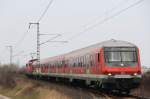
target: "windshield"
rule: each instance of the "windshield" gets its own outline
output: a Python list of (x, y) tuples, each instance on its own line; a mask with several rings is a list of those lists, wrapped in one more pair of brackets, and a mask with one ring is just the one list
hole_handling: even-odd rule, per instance
[(130, 63), (137, 63), (137, 53), (136, 48), (120, 48), (116, 47), (118, 48), (104, 48), (105, 60), (106, 63), (110, 63), (112, 65), (116, 65), (120, 66), (120, 64), (132, 65), (134, 65)]
[(106, 62), (136, 62), (137, 58), (136, 60), (136, 52), (131, 52), (133, 51), (129, 52), (105, 52), (106, 60)]

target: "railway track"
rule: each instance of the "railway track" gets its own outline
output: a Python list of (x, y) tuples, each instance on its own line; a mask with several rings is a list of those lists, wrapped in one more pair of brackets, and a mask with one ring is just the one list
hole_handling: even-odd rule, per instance
[(146, 97), (133, 95), (129, 95), (129, 97), (132, 97), (138, 99), (150, 99), (150, 97)]
[[(137, 96), (133, 95), (125, 95), (127, 96), (123, 95), (119, 95), (109, 94), (98, 91), (94, 90), (96, 91), (93, 90), (90, 90), (90, 91), (93, 95), (94, 96), (95, 94), (95, 98), (92, 99), (150, 99), (150, 97)], [(98, 95), (99, 95), (99, 96), (98, 97)], [(101, 98), (101, 96), (102, 96), (102, 97)]]
[(80, 87), (76, 87), (80, 90), (82, 90), (88, 92), (93, 98), (94, 99), (150, 99), (150, 97), (145, 97), (141, 96), (131, 95), (132, 94), (128, 95), (115, 93), (110, 92), (112, 93), (104, 92), (94, 88), (90, 88), (86, 87), (87, 88)]
[(87, 92), (85, 93), (90, 93), (88, 94), (92, 96), (92, 99), (113, 99), (111, 97), (106, 94), (99, 91), (97, 91), (93, 89), (88, 89), (80, 88), (79, 86), (78, 90), (82, 91), (80, 90)]

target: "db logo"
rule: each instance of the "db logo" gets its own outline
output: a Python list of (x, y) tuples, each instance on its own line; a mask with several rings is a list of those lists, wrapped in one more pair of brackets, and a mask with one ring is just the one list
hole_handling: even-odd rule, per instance
[(124, 73), (126, 72), (121, 72), (122, 75), (126, 74)]

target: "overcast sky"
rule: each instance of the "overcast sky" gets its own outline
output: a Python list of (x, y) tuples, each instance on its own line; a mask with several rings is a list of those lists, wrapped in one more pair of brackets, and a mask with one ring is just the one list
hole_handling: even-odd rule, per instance
[[(55, 40), (68, 40), (68, 43), (64, 44), (58, 43), (48, 43), (41, 46), (41, 58), (44, 58), (61, 54), (80, 48), (106, 40), (113, 39), (122, 40), (131, 42), (135, 44), (140, 48), (141, 58), (141, 63), (146, 66), (150, 66), (150, 34), (150, 0), (144, 0), (140, 3), (133, 7), (116, 16), (111, 18), (111, 16), (141, 0), (53, 0), (52, 4), (45, 15), (40, 22), (40, 33), (53, 34), (61, 34), (63, 35)], [(30, 30), (28, 30), (28, 26), (29, 22), (36, 22), (39, 18), (48, 4), (50, 0), (0, 0), (0, 59), (1, 63), (9, 63), (9, 49), (5, 46), (12, 45), (13, 47), (13, 55), (18, 55), (13, 58), (13, 62), (23, 65), (31, 58), (29, 54), (36, 51), (36, 26), (32, 25)], [(41, 36), (41, 42), (45, 41), (54, 36), (50, 35), (48, 36)], [(106, 18), (110, 19), (102, 23)], [(86, 29), (89, 27), (93, 27), (94, 28)], [(76, 35), (80, 33), (82, 35)]]

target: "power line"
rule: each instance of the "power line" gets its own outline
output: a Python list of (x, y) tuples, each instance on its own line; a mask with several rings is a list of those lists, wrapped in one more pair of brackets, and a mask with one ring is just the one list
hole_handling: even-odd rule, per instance
[(23, 42), (25, 38), (26, 38), (29, 31), (28, 29), (27, 31), (23, 33), (21, 37), (15, 45), (15, 48), (19, 47)]
[[(103, 13), (104, 15), (97, 16), (95, 19), (91, 20), (91, 22), (88, 23), (83, 25), (84, 27), (88, 26), (90, 24), (96, 21), (105, 15), (108, 15), (110, 13), (119, 8), (118, 7), (124, 4), (127, 3), (127, 0), (123, 0), (122, 2), (119, 3), (117, 5), (107, 10), (106, 12)], [(128, 1), (129, 1), (129, 0)]]
[(68, 40), (71, 40), (81, 35), (87, 31), (94, 28), (98, 25), (102, 24), (111, 19), (117, 16), (131, 8), (135, 6), (144, 1), (145, 0), (140, 0), (136, 2), (121, 10), (112, 15), (107, 17), (101, 21), (96, 24), (93, 25), (88, 27), (77, 34), (70, 37)]
[(48, 10), (53, 1), (54, 0), (50, 0), (50, 1), (46, 8), (42, 14), (39, 18), (37, 22), (38, 24), (40, 22)]
[(44, 42), (40, 43), (40, 45), (47, 44), (45, 43), (52, 42), (63, 43), (67, 43), (67, 41), (52, 41), (61, 36), (61, 34), (55, 34), (57, 35), (48, 40)]

